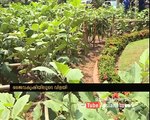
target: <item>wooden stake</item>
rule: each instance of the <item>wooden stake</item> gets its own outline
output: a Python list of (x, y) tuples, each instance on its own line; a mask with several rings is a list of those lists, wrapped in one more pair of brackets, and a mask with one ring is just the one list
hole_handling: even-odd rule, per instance
[(10, 87), (10, 85), (4, 85), (0, 86), (0, 91), (9, 91)]

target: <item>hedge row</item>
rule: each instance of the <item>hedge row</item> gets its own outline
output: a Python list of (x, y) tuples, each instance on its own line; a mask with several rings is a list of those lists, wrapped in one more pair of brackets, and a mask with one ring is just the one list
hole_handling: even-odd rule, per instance
[(101, 82), (103, 82), (107, 80), (109, 82), (121, 82), (121, 80), (120, 78), (115, 71), (115, 67), (117, 59), (120, 55), (126, 46), (127, 45), (131, 42), (139, 40), (144, 38), (148, 38), (149, 36), (149, 30), (147, 29), (145, 30), (137, 31), (129, 34), (125, 34), (121, 36), (114, 36), (110, 38), (106, 41), (105, 46), (100, 56), (99, 64), (99, 68), (100, 78)]

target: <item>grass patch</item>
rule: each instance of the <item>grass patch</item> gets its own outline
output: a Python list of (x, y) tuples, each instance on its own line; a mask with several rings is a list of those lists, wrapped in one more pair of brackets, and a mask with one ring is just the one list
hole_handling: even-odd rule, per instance
[(135, 63), (133, 62), (138, 62), (142, 53), (145, 52), (143, 51), (149, 47), (149, 38), (146, 39), (141, 40), (134, 42), (132, 42), (126, 46), (125, 50), (123, 51), (121, 56), (120, 56), (118, 64), (119, 70), (123, 71), (125, 70), (133, 64)]

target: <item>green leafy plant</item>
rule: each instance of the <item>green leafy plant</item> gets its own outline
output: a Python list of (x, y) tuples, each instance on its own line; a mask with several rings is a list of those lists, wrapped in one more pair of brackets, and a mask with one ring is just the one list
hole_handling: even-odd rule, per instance
[[(149, 93), (147, 92), (97, 92), (97, 97), (93, 96), (93, 92), (79, 92), (75, 93), (71, 92), (45, 92), (44, 95), (47, 99), (42, 100), (35, 103), (30, 101), (29, 100), (30, 95), (22, 95), (22, 92), (15, 92), (13, 98), (12, 94), (4, 93), (0, 93), (0, 117), (3, 119), (9, 120), (10, 119), (15, 120), (17, 119), (22, 120), (26, 119), (25, 113), (27, 113), (30, 109), (30, 114), (33, 119), (34, 120), (46, 119), (48, 113), (48, 119), (52, 119), (59, 120), (59, 119), (66, 120), (70, 120), (83, 119), (87, 120), (89, 119), (93, 120), (95, 119), (100, 120), (117, 119), (126, 120), (135, 118), (145, 120), (143, 119), (147, 119), (148, 115), (149, 107)], [(85, 108), (86, 102), (100, 102), (100, 108), (94, 109)], [(122, 109), (116, 106), (116, 105), (121, 102), (123, 104), (128, 105), (128, 107), (122, 108)], [(49, 108), (45, 116), (45, 114), (46, 110), (42, 111), (43, 107), (44, 109)]]
[[(40, 1), (36, 2), (31, 2), (26, 5), (24, 5), (18, 2), (9, 4), (8, 7), (0, 7), (1, 12), (0, 21), (0, 51), (4, 52), (5, 56), (3, 59), (3, 63), (7, 62), (9, 64), (18, 63), (25, 64), (29, 64), (29, 65), (20, 70), (19, 67), (13, 68), (12, 72), (16, 74), (17, 78), (16, 82), (17, 81), (28, 81), (32, 79), (28, 75), (30, 71), (30, 65), (35, 66), (42, 66), (43, 64), (47, 64), (64, 56), (66, 56), (71, 59), (69, 62), (78, 63), (77, 59), (82, 56), (83, 53), (87, 53), (89, 45), (92, 41), (94, 47), (95, 45), (96, 36), (98, 36), (99, 40), (103, 39), (105, 36), (109, 37), (112, 31), (112, 26), (118, 26), (113, 23), (114, 15), (116, 15), (115, 18), (116, 19), (132, 18), (130, 15), (125, 16), (120, 9), (115, 9), (111, 7), (106, 8), (102, 7), (94, 8), (90, 5), (82, 4), (80, 0), (70, 0), (63, 4), (57, 4), (57, 1), (48, 0), (49, 1)], [(117, 39), (112, 41), (119, 50), (123, 48), (124, 44), (120, 44)], [(142, 18), (140, 19), (146, 18), (148, 21), (146, 9), (143, 13), (140, 13)], [(8, 84), (11, 80), (3, 75)], [(100, 5), (102, 1), (94, 1)], [(117, 48), (114, 48), (115, 52), (117, 52)], [(29, 77), (23, 77), (27, 75)], [(135, 26), (139, 25), (137, 23)], [(115, 24), (119, 24), (118, 22)], [(139, 30), (143, 28), (137, 29)], [(127, 27), (123, 28), (126, 29)]]
[(46, 72), (46, 73), (55, 77), (57, 78), (52, 81), (55, 82), (57, 81), (61, 83), (80, 83), (83, 76), (83, 73), (82, 75), (81, 70), (77, 69), (73, 69), (69, 68), (69, 66), (62, 63), (56, 62), (50, 62), (51, 68), (46, 67), (42, 66), (37, 67), (32, 69), (32, 71), (37, 71), (37, 70), (42, 72)]
[[(142, 30), (138, 32), (134, 32), (129, 34), (125, 34), (122, 36), (114, 36), (108, 39), (106, 42), (105, 48), (103, 50), (101, 56), (100, 54), (99, 66), (100, 80), (104, 81), (107, 82), (105, 81), (114, 82), (120, 82), (121, 80), (119, 76), (118, 76), (116, 71), (115, 70), (115, 64), (117, 59), (122, 51), (123, 51), (127, 44), (133, 41), (135, 41), (139, 39), (146, 38), (148, 37), (149, 31), (145, 30)], [(140, 65), (134, 65), (132, 70), (133, 71), (134, 71), (133, 69), (135, 68), (139, 68), (138, 70), (139, 72), (141, 68), (138, 66)], [(136, 80), (138, 80), (140, 81), (141, 80), (139, 80), (140, 78)], [(124, 82), (123, 80), (122, 82)]]
[(122, 80), (128, 83), (138, 83), (149, 82), (149, 49), (146, 49), (140, 57), (139, 63), (138, 65), (135, 61), (135, 64), (132, 65), (131, 68), (130, 68), (126, 71), (119, 71), (118, 74)]
[(26, 112), (29, 108), (28, 106), (30, 103), (27, 104), (27, 103), (29, 100), (29, 95), (25, 95), (21, 97), (20, 98), (21, 93), (14, 93), (15, 95), (15, 97), (12, 96), (12, 94), (4, 93), (0, 93), (0, 107), (1, 105), (0, 109), (1, 113), (0, 111), (0, 118), (3, 119), (7, 120), (11, 119), (15, 120), (16, 119), (22, 119), (24, 118), (23, 113)]

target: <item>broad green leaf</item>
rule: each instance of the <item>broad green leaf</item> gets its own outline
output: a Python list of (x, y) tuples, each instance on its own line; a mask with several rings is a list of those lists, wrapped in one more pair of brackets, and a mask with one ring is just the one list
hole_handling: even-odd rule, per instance
[(49, 24), (56, 27), (60, 25), (63, 21), (55, 19)]
[(139, 116), (135, 111), (131, 110), (125, 109), (124, 114), (127, 120), (137, 120)]
[(142, 54), (140, 57), (140, 58), (139, 62), (145, 65), (146, 60), (149, 59), (149, 49), (146, 49)]
[(71, 68), (67, 67), (69, 66), (62, 63), (55, 62), (56, 66), (57, 66), (57, 70), (64, 76), (67, 74), (70, 69)]
[(141, 83), (142, 81), (141, 70), (140, 66), (136, 63), (135, 62), (133, 69), (131, 69), (131, 72), (133, 76), (134, 82), (135, 83)]
[(30, 37), (33, 38), (38, 38), (39, 35), (38, 34), (34, 34)]
[(73, 83), (71, 82), (75, 80), (75, 82), (76, 80), (78, 84), (81, 80), (83, 76), (83, 73), (82, 75), (81, 70), (77, 69), (70, 69), (70, 70), (66, 75), (66, 77), (69, 83)]
[(0, 118), (2, 118), (2, 115), (4, 111), (5, 108), (6, 110), (6, 108), (0, 101)]
[(19, 99), (20, 95), (21, 97), (22, 92), (14, 92), (14, 95), (16, 99)]
[(5, 109), (5, 105), (4, 107), (3, 103), (0, 102), (0, 110)]
[(132, 77), (129, 72), (125, 71), (118, 71), (118, 75), (120, 76), (121, 80), (122, 80), (126, 83), (134, 83), (133, 79), (132, 78)]
[(48, 28), (48, 22), (42, 22), (39, 27), (41, 31), (42, 30), (43, 31)]
[(58, 113), (59, 109), (60, 111), (61, 109), (63, 106), (64, 105), (60, 102), (57, 102), (52, 100), (47, 100), (42, 103), (47, 107), (50, 108), (55, 112)]
[(5, 108), (1, 114), (0, 115), (0, 120), (9, 120), (10, 116), (10, 110), (6, 108)]
[(4, 39), (7, 40), (12, 40), (13, 41), (14, 40), (15, 41), (20, 39), (16, 36), (10, 35), (6, 38)]
[(37, 71), (38, 70), (42, 72), (47, 72), (45, 73), (57, 75), (57, 73), (50, 69), (46, 67), (42, 66), (38, 66), (38, 67), (32, 69), (32, 71)]
[(46, 44), (48, 43), (46, 42), (40, 41), (42, 42), (36, 42), (36, 45), (39, 46)]
[(135, 64), (133, 64), (129, 70), (125, 71), (119, 71), (118, 74), (122, 80), (123, 80), (127, 83), (141, 83), (142, 82), (141, 69), (139, 65), (135, 62)]
[[(71, 94), (71, 102), (74, 103), (78, 103), (78, 98), (76, 97), (77, 96), (72, 93), (68, 93), (70, 94), (65, 95), (63, 99), (65, 102), (69, 96), (67, 95)], [(69, 99), (68, 98), (68, 100), (69, 100)]]
[(62, 92), (46, 92), (45, 94), (49, 99), (62, 101), (63, 99), (64, 93)]
[(40, 120), (40, 119), (42, 115), (42, 109), (40, 104), (37, 104), (35, 108), (34, 109), (32, 115), (33, 113), (33, 120)]
[(84, 102), (94, 102), (95, 101), (95, 97), (94, 97), (92, 92), (79, 92), (80, 99)]
[(19, 29), (21, 33), (24, 33), (25, 29), (25, 24), (23, 27), (22, 25)]
[[(70, 102), (71, 105), (71, 109), (73, 113), (74, 111), (74, 114), (77, 109), (78, 104), (77, 106), (78, 101), (78, 97), (77, 99), (76, 95), (72, 94), (74, 93), (69, 93), (63, 97), (63, 101), (66, 106), (68, 106)], [(69, 95), (70, 94), (70, 95), (71, 100), (70, 98), (70, 101), (69, 100)]]
[(33, 24), (32, 25), (32, 30), (37, 31), (39, 30), (39, 24), (35, 24), (37, 23)]
[(29, 97), (29, 95), (25, 95), (21, 97), (20, 97), (16, 102), (13, 107), (12, 112), (12, 113), (11, 117), (15, 119), (19, 114), (21, 112), (22, 112), (23, 109), (29, 100), (30, 95)]
[(135, 92), (130, 96), (132, 99), (135, 99), (139, 101), (137, 102), (141, 102), (148, 107), (149, 107), (149, 92)]
[(32, 102), (28, 102), (30, 103), (27, 103), (23, 109), (24, 114), (26, 112), (32, 107), (33, 103)]
[(5, 93), (0, 93), (0, 102), (3, 103), (4, 106), (9, 107), (13, 107), (15, 100), (15, 98), (11, 95), (13, 94)]
[(26, 51), (25, 50), (25, 48), (21, 47), (15, 47), (14, 49), (20, 52)]
[(58, 69), (55, 63), (56, 62), (50, 62), (50, 64), (54, 69), (58, 71)]
[(36, 39), (34, 38), (27, 38), (26, 41), (26, 45), (28, 45), (28, 46), (35, 42)]

